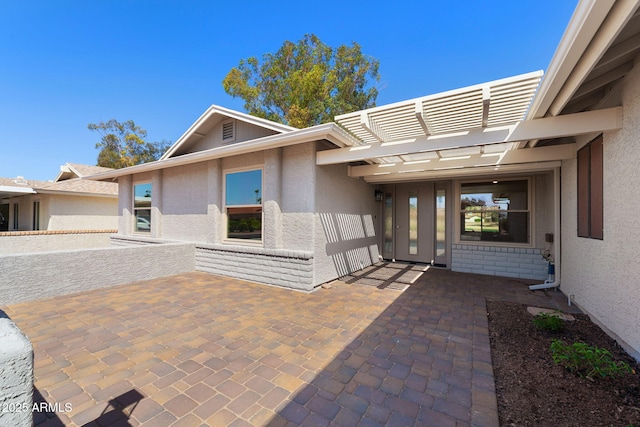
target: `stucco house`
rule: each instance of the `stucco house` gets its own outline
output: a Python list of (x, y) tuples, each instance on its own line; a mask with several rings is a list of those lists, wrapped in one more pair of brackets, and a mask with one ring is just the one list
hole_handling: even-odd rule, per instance
[(0, 231), (23, 231), (46, 230), (52, 231), (67, 230), (112, 230), (117, 228), (117, 184), (105, 182), (88, 181), (81, 179), (86, 176), (111, 170), (107, 168), (70, 163), (60, 166), (60, 171), (53, 181), (28, 180), (23, 177), (11, 178), (0, 178)]
[(528, 279), (534, 289), (557, 287), (612, 334), (635, 356), (640, 357), (640, 268), (635, 260), (640, 252), (640, 229), (632, 223), (640, 207), (636, 184), (640, 184), (640, 67), (636, 66), (640, 49), (639, 1), (584, 0), (579, 3), (545, 75), (534, 72), (337, 116), (334, 122), (299, 130), (216, 106), (211, 106), (157, 162), (97, 174), (90, 179), (119, 182), (118, 233), (112, 240), (119, 244), (147, 244), (178, 240), (196, 243), (196, 269), (306, 291), (383, 259), (423, 263), (459, 271)]

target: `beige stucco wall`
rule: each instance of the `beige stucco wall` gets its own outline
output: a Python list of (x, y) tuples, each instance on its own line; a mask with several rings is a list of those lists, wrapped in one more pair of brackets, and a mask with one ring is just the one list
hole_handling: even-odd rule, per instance
[(44, 203), (48, 209), (48, 230), (89, 230), (112, 229), (117, 228), (117, 198), (105, 197), (85, 197), (66, 195), (43, 195), (43, 202), (41, 202), (41, 209)]
[[(40, 201), (40, 230), (112, 230), (118, 227), (118, 199), (114, 197), (99, 197), (79, 196), (63, 194), (34, 194), (11, 198), (9, 202), (10, 206), (10, 216), (9, 227), (10, 231), (25, 231), (33, 230), (33, 202)], [(18, 204), (18, 229), (14, 230), (13, 211), (14, 204)]]
[(10, 255), (26, 253), (45, 252), (67, 250), (101, 248), (110, 246), (110, 236), (115, 229), (106, 232), (86, 231), (55, 232), (45, 231), (16, 232), (0, 233), (0, 255)]
[[(640, 209), (640, 198), (637, 190), (640, 186), (640, 143), (640, 67), (636, 66), (623, 80), (622, 84), (610, 94), (603, 106), (624, 105), (623, 129), (604, 133), (604, 166), (603, 170), (604, 198), (604, 240), (597, 240), (577, 237), (577, 160), (564, 161), (562, 167), (562, 252), (561, 289), (568, 295), (595, 320), (620, 339), (627, 348), (636, 358), (640, 358), (640, 265), (637, 258), (640, 253), (640, 227), (634, 222)], [(579, 147), (586, 143), (596, 135), (590, 135), (580, 140)]]

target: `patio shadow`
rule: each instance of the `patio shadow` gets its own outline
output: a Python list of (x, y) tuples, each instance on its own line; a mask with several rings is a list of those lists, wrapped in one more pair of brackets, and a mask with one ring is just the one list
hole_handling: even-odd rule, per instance
[[(486, 299), (501, 299), (553, 307), (556, 303), (544, 293), (534, 293), (520, 280), (456, 273), (428, 268), (416, 281), (409, 286), (362, 332), (341, 351), (306, 385), (299, 389), (268, 424), (273, 427), (290, 423), (297, 425), (364, 425), (421, 426), (469, 425), (498, 426), (498, 417), (490, 350), (486, 304)], [(406, 272), (407, 265), (395, 266), (384, 265), (392, 275)], [(394, 292), (383, 277), (375, 277), (385, 285), (378, 288), (383, 292)], [(381, 269), (371, 268), (373, 274), (379, 274)]]

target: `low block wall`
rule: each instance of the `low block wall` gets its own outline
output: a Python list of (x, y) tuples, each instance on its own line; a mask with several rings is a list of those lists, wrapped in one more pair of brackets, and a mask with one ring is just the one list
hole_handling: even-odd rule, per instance
[(33, 382), (34, 378), (33, 363), (33, 348), (30, 342), (12, 321), (0, 309), (0, 426), (33, 426), (33, 415), (32, 411), (33, 397)]
[(68, 251), (62, 251), (0, 256), (0, 269), (2, 276), (0, 283), (0, 299), (3, 305), (61, 295), (82, 291), (188, 272), (195, 270), (195, 245), (187, 243), (169, 243), (131, 247), (115, 247)]
[(518, 248), (474, 245), (454, 244), (452, 248), (452, 271), (491, 275), (544, 281), (548, 276), (548, 263), (542, 258), (540, 249), (530, 248)]
[(0, 255), (12, 255), (24, 253), (47, 252), (61, 250), (87, 249), (94, 248), (105, 248), (110, 246), (110, 235), (118, 230), (106, 230), (102, 231), (86, 230), (73, 230), (61, 231), (34, 231), (0, 232)]
[(306, 291), (313, 291), (313, 254), (308, 252), (223, 245), (205, 245), (197, 244), (196, 249), (196, 270), (251, 281)]

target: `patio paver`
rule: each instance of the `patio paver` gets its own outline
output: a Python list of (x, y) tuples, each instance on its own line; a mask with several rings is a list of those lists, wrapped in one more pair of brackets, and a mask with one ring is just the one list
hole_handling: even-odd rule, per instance
[(345, 425), (498, 426), (498, 421), (486, 313), (486, 299), (499, 299), (567, 310), (561, 293), (528, 290), (525, 282), (511, 279), (464, 274), (403, 264), (384, 263), (332, 283), (331, 288), (307, 294), (201, 273), (192, 273), (19, 304), (3, 308), (35, 345), (35, 398), (55, 406), (56, 411), (34, 413), (36, 426), (59, 425), (97, 426), (244, 425)]

